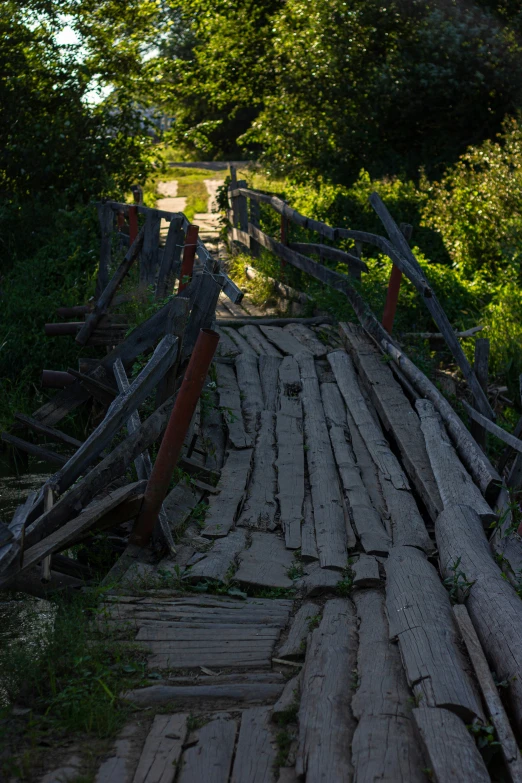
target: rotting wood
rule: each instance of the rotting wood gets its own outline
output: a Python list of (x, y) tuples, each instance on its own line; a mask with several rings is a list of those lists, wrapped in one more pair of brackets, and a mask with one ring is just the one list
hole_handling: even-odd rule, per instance
[(469, 723), (476, 718), (484, 720), (479, 697), (474, 684), (468, 673), (466, 661), (462, 653), (457, 625), (451, 607), (449, 597), (434, 568), (420, 551), (412, 547), (395, 547), (385, 563), (386, 575), (386, 603), (389, 625), (390, 639), (398, 641), (408, 682), (416, 697), (429, 707), (444, 707), (450, 709)]
[(178, 308), (169, 310), (167, 313), (165, 327), (165, 334), (169, 334), (178, 338), (181, 351), (179, 350), (175, 361), (158, 383), (156, 390), (155, 403), (155, 407), (159, 407), (162, 403), (176, 391), (176, 385), (179, 379), (179, 370), (183, 355), (183, 349), (185, 334), (187, 328), (190, 308), (190, 300), (180, 297)]
[(215, 325), (215, 331), (219, 334), (220, 340), (218, 344), (217, 353), (218, 356), (233, 357), (240, 353), (240, 348), (230, 337), (226, 332)]
[(182, 528), (194, 509), (202, 499), (204, 492), (192, 484), (188, 484), (181, 480), (171, 491), (166, 497), (163, 506), (163, 511), (170, 527), (174, 531)]
[(505, 681), (509, 684), (504, 695), (515, 719), (518, 731), (522, 728), (522, 658), (520, 654), (520, 640), (522, 636), (522, 602), (511, 584), (504, 578), (500, 569), (494, 561), (480, 518), (473, 509), (462, 505), (446, 508), (438, 518), (435, 528), (442, 575), (457, 587), (460, 601), (464, 601), (491, 667), (496, 673), (498, 681)]
[(15, 412), (15, 419), (24, 424), (27, 428), (46, 436), (55, 441), (62, 442), (67, 445), (77, 448), (82, 445), (83, 442), (58, 430), (42, 423), (29, 416)]
[(313, 631), (303, 670), (301, 696), (299, 711), (299, 731), (296, 770), (298, 776), (305, 776), (310, 781), (350, 781), (353, 775), (350, 748), (355, 726), (350, 706), (350, 680), (356, 665), (357, 646), (356, 617), (351, 603), (343, 599), (334, 599), (326, 602), (320, 627)]
[(237, 728), (236, 722), (224, 713), (198, 730), (196, 744), (186, 749), (183, 755), (178, 779), (180, 783), (225, 783), (228, 779), (231, 768)]
[(216, 540), (211, 548), (198, 563), (192, 566), (184, 576), (185, 579), (191, 582), (201, 579), (205, 579), (224, 582), (231, 567), (234, 566), (237, 556), (246, 546), (247, 537), (245, 530), (236, 530), (230, 532), (227, 536)]
[(326, 355), (328, 351), (327, 347), (318, 339), (312, 330), (299, 323), (295, 323), (284, 326), (284, 331), (287, 331), (309, 351), (313, 354), (316, 359)]
[(258, 368), (258, 360), (256, 355), (250, 354), (241, 354), (235, 358), (236, 375), (241, 399), (241, 407), (246, 431), (251, 435), (255, 434), (257, 427), (259, 415), (264, 406), (261, 384)]
[(240, 566), (235, 574), (235, 579), (241, 583), (274, 588), (293, 588), (293, 583), (288, 575), (288, 571), (294, 563), (293, 556), (285, 547), (283, 540), (273, 533), (253, 532), (251, 546), (239, 555)]
[(349, 343), (353, 359), (366, 384), (371, 399), (387, 432), (392, 435), (399, 448), (403, 463), (410, 480), (422, 499), (433, 521), (442, 509), (442, 504), (426, 449), (425, 439), (421, 431), (419, 419), (382, 356), (371, 341), (362, 334), (361, 330), (347, 323), (344, 335)]
[(264, 644), (268, 641), (276, 641), (280, 632), (278, 627), (261, 625), (223, 623), (205, 623), (178, 622), (174, 624), (160, 623), (141, 625), (134, 641), (173, 642), (179, 643), (186, 642), (190, 645), (196, 642), (207, 644), (211, 647), (218, 646), (223, 642), (238, 642), (243, 643), (259, 641)]
[(286, 355), (296, 356), (302, 353), (312, 355), (312, 352), (309, 350), (290, 333), (280, 327), (272, 326), (260, 326), (259, 328), (268, 340), (277, 346), (282, 353)]
[(152, 209), (148, 209), (145, 214), (145, 218), (143, 246), (140, 261), (140, 286), (145, 287), (154, 284), (158, 265), (161, 216), (158, 210)]
[(306, 602), (300, 608), (292, 620), (287, 638), (278, 649), (277, 654), (278, 658), (284, 658), (295, 659), (304, 658), (305, 652), (305, 642), (310, 630), (310, 625), (313, 620), (316, 626), (321, 613), (320, 607), (312, 602)]
[(68, 368), (68, 373), (75, 377), (88, 392), (92, 395), (94, 399), (98, 400), (102, 405), (107, 406), (111, 405), (117, 395), (117, 392), (115, 388), (87, 374), (77, 371), (72, 368)]
[(500, 477), (451, 406), (426, 376), (411, 362), (407, 356), (387, 339), (381, 343), (385, 353), (391, 356), (397, 363), (400, 369), (417, 390), (421, 396), (430, 400), (442, 418), (454, 445), (460, 458), (488, 501), (492, 501), (497, 497), (501, 481)]
[(301, 538), (301, 556), (303, 560), (313, 561), (319, 559), (316, 542), (315, 531), (315, 527), (312, 502), (309, 488), (305, 488), (302, 517)]
[(268, 340), (256, 325), (245, 325), (237, 330), (240, 335), (247, 341), (257, 354), (282, 358), (281, 352)]
[(325, 413), (329, 428), (330, 438), (350, 513), (351, 518), (364, 550), (369, 554), (386, 554), (391, 548), (392, 542), (378, 512), (373, 506), (369, 495), (364, 484), (351, 447), (346, 438), (346, 432), (348, 428), (346, 412), (342, 398), (337, 385), (332, 383), (322, 383), (321, 388), (321, 394)]
[(76, 342), (82, 345), (86, 344), (102, 317), (108, 310), (115, 294), (142, 249), (144, 245), (145, 228), (142, 228), (135, 240), (127, 252), (123, 260), (99, 297), (92, 312), (86, 318), (85, 322), (76, 336)]
[(302, 669), (299, 673), (286, 682), (282, 693), (273, 707), (272, 712), (272, 717), (275, 722), (281, 716), (287, 715), (290, 709), (297, 708), (299, 700), (300, 687), (302, 676)]
[(274, 412), (277, 410), (278, 383), (279, 369), (282, 360), (274, 356), (262, 355), (258, 359), (259, 365), (259, 374), (263, 393), (264, 409)]
[(3, 432), (0, 437), (3, 442), (8, 443), (12, 446), (32, 456), (50, 463), (50, 464), (65, 465), (69, 461), (67, 457), (44, 447), (31, 443), (9, 433)]
[(232, 527), (244, 498), (249, 475), (253, 452), (252, 448), (243, 450), (231, 450), (223, 468), (218, 486), (221, 490), (220, 494), (209, 497), (209, 507), (202, 535), (214, 538), (226, 536)]
[(422, 783), (425, 779), (423, 768), (425, 767), (415, 732), (411, 711), (411, 693), (407, 684), (397, 645), (389, 640), (388, 623), (385, 612), (384, 597), (380, 591), (373, 589), (354, 592), (354, 596), (359, 622), (358, 634), (359, 640), (357, 664), (358, 686), (351, 705), (355, 717), (358, 721), (352, 741), (352, 758), (356, 780), (360, 783), (373, 783), (378, 780), (384, 783), (397, 783), (402, 780), (411, 783)]
[(522, 783), (522, 758), (515, 737), (499, 695), (498, 688), (494, 681), (485, 655), (465, 605), (455, 605), (453, 609), (482, 693), (487, 707), (488, 713), (495, 728), (501, 751), (511, 779), (512, 783)]
[(491, 779), (486, 767), (473, 739), (462, 720), (447, 709), (428, 708), (415, 708), (412, 713), (425, 750), (432, 779), (438, 783), (488, 783)]
[(243, 526), (263, 530), (275, 530), (277, 509), (276, 494), (277, 490), (275, 434), (275, 415), (269, 411), (261, 410), (260, 415), (260, 424), (254, 451), (253, 468), (246, 498), (240, 515), (236, 524)]
[(207, 404), (202, 405), (201, 428), (201, 438), (206, 455), (205, 460), (205, 467), (209, 470), (215, 469), (220, 470), (224, 462), (225, 448), (225, 434), (223, 428), (222, 416), (218, 407), (218, 394), (214, 391), (208, 390), (207, 393), (209, 397)]
[(159, 270), (155, 294), (156, 300), (161, 300), (172, 294), (176, 279), (179, 275), (179, 271), (181, 266), (181, 257), (184, 241), (183, 220), (181, 216), (172, 219), (169, 226), (167, 237)]
[(277, 453), (276, 465), (277, 469), (277, 482), (281, 524), (285, 535), (286, 547), (296, 549), (302, 545), (301, 529), (302, 511), (304, 496), (304, 464), (302, 404), (295, 391), (296, 386), (285, 385), (284, 380), (288, 364), (292, 363), (296, 378), (299, 379), (298, 367), (294, 360), (287, 356), (280, 365), (281, 388), (280, 393), (280, 409), (276, 415)]
[(353, 574), (353, 588), (359, 588), (374, 587), (378, 586), (381, 582), (379, 571), (378, 561), (373, 557), (361, 553), (358, 558), (352, 566)]
[(483, 429), (486, 430), (507, 444), (512, 449), (520, 453), (522, 452), (522, 440), (512, 435), (485, 417), (475, 410), (463, 399), (462, 403), (472, 420), (480, 424)]
[(173, 783), (177, 771), (176, 767), (180, 759), (187, 730), (187, 724), (188, 714), (179, 713), (174, 715), (156, 715), (142, 751), (132, 783)]
[(416, 406), (421, 422), (421, 428), (425, 438), (428, 453), (444, 508), (457, 504), (467, 505), (475, 509), (486, 527), (498, 520), (498, 516), (488, 504), (462, 464), (448, 437), (437, 413), (431, 402), (427, 400), (417, 400)]
[[(221, 325), (220, 328), (229, 338), (233, 342), (237, 345), (240, 353), (245, 353), (250, 354), (257, 355), (257, 353), (239, 332), (235, 329)], [(219, 320), (217, 323), (220, 324)]]
[(224, 419), (227, 427), (230, 440), (233, 445), (236, 449), (245, 449), (252, 446), (252, 437), (246, 432), (243, 420), (240, 393), (233, 367), (219, 363), (215, 363), (216, 370), (219, 400), (219, 405), (222, 410)]
[(270, 727), (270, 707), (254, 707), (243, 711), (231, 779), (231, 783), (274, 783), (274, 766), (276, 759), (277, 751)]

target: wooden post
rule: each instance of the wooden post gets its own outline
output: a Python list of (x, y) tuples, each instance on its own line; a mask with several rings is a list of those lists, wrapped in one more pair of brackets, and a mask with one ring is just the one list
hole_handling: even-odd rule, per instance
[(136, 206), (129, 206), (129, 243), (131, 246), (134, 242), (138, 234), (138, 214)]
[(179, 279), (178, 294), (187, 287), (192, 277), (198, 239), (199, 227), (190, 223), (187, 229), (183, 252), (183, 256)]
[[(348, 272), (349, 276), (360, 281), (361, 279), (361, 270), (349, 265)], [(362, 250), (363, 246), (361, 241), (355, 241), (354, 246), (355, 244), (355, 253), (356, 257), (362, 260)]]
[[(280, 228), (280, 241), (282, 245), (288, 246), (289, 240), (289, 226), (288, 219), (283, 215), (281, 215)], [(280, 259), (280, 265), (282, 278), (284, 281), (284, 270), (287, 263), (284, 259)]]
[[(51, 581), (51, 561), (52, 555), (48, 555), (42, 560), (41, 567), (41, 580), (45, 585)], [(44, 486), (44, 513), (48, 512), (53, 507), (54, 501), (53, 489), (50, 485)]]
[[(230, 198), (231, 222), (234, 228), (238, 228), (238, 212), (237, 197), (234, 196)], [(238, 185), (237, 180), (237, 175), (235, 166), (230, 165), (230, 183), (229, 190), (232, 191), (236, 189)]]
[[(392, 331), (397, 306), (402, 277), (402, 272), (393, 264), (390, 277), (385, 305), (383, 313), (382, 325), (390, 335)], [(412, 226), (408, 224), (401, 224), (400, 228), (407, 242), (411, 239), (412, 230)]]
[[(486, 338), (478, 338), (475, 342), (474, 369), (477, 378), (483, 390), (487, 395), (488, 373), (488, 365), (490, 349), (490, 341)], [(485, 429), (477, 421), (471, 420), (471, 434), (484, 452), (486, 452), (487, 440), (487, 434)], [(477, 400), (474, 396), (473, 401), (474, 408), (478, 410)]]
[[(260, 203), (250, 198), (250, 223), (256, 227), (260, 229)], [(259, 258), (261, 249), (259, 243), (254, 239), (250, 237), (250, 249), (251, 255), (255, 258)]]

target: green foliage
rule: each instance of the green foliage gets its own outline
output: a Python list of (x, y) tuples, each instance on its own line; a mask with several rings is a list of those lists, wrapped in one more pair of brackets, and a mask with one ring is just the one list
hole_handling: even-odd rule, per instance
[(474, 582), (470, 582), (467, 578), (466, 575), (460, 568), (461, 557), (458, 557), (450, 567), (453, 575), (444, 579), (444, 584), (448, 589), (452, 602), (465, 601)]

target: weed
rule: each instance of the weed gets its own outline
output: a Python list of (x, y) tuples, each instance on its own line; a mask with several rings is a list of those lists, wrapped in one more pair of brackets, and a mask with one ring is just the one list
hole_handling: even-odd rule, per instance
[(195, 731), (204, 726), (207, 721), (204, 717), (195, 715), (191, 713), (187, 719), (187, 729), (189, 733)]
[(349, 565), (342, 573), (342, 579), (338, 582), (336, 586), (336, 593), (342, 597), (348, 597), (351, 593), (352, 588), (353, 584), (353, 573)]
[(499, 751), (500, 745), (496, 738), (496, 733), (493, 725), (490, 724), (484, 725), (476, 721), (466, 727), (474, 737), (478, 747), (482, 754), (485, 764), (489, 764), (492, 759)]
[(195, 522), (200, 528), (203, 528), (205, 523), (205, 518), (208, 511), (208, 505), (204, 502), (199, 502), (194, 508), (191, 514), (191, 520)]
[(322, 614), (318, 613), (317, 614), (309, 618), (307, 622), (308, 628), (310, 632), (314, 630), (315, 628), (319, 627), (321, 619), (321, 615)]
[(300, 578), (304, 575), (304, 569), (302, 563), (298, 562), (295, 562), (288, 568), (287, 573), (288, 577), (294, 581)]
[(458, 557), (450, 567), (450, 569), (453, 573), (453, 575), (444, 579), (444, 584), (449, 592), (450, 598), (453, 603), (457, 603), (460, 597), (464, 601), (467, 597), (471, 588), (475, 582), (469, 582), (464, 572), (460, 568), (461, 557)]
[(286, 729), (278, 732), (276, 736), (276, 742), (278, 750), (274, 763), (274, 767), (281, 767), (286, 765), (290, 751), (293, 738), (292, 734)]

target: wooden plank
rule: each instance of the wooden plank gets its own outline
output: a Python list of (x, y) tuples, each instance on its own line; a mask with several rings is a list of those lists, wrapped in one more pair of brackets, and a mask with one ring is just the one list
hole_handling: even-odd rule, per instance
[(319, 606), (311, 602), (305, 602), (300, 608), (292, 620), (288, 635), (286, 639), (278, 649), (277, 654), (278, 658), (284, 658), (295, 659), (304, 658), (306, 638), (310, 632), (310, 621), (319, 619), (321, 611)]
[(356, 617), (351, 603), (343, 599), (333, 599), (326, 603), (321, 624), (312, 634), (311, 642), (306, 657), (302, 678), (302, 690), (299, 711), (299, 728), (296, 770), (298, 776), (306, 776), (308, 781), (350, 781), (353, 775), (350, 748), (355, 726), (350, 706), (351, 696), (350, 689), (351, 675), (356, 666), (357, 646)]
[(303, 560), (318, 560), (319, 556), (317, 548), (315, 533), (315, 525), (313, 513), (313, 509), (310, 491), (307, 487), (305, 491), (303, 507), (303, 515), (301, 531), (301, 556)]
[(417, 400), (416, 406), (421, 422), (421, 428), (425, 438), (428, 453), (443, 505), (445, 509), (455, 504), (467, 505), (475, 509), (485, 526), (489, 526), (497, 520), (498, 516), (491, 508), (483, 497), (479, 489), (473, 482), (459, 458), (450, 441), (435, 409), (431, 402), (427, 400)]
[(140, 261), (140, 284), (145, 287), (154, 284), (158, 265), (159, 243), (160, 236), (161, 214), (156, 210), (152, 209), (148, 209), (145, 215), (145, 219), (143, 245)]
[(237, 726), (235, 721), (230, 719), (229, 715), (223, 714), (199, 729), (196, 735), (196, 744), (186, 749), (183, 755), (180, 773), (178, 779), (179, 783), (226, 783), (230, 774), (235, 742)]
[(83, 442), (54, 428), (48, 426), (31, 417), (19, 413), (15, 413), (15, 419), (23, 423), (28, 428), (46, 436), (55, 441), (62, 442), (75, 448), (77, 448), (82, 445)]
[(256, 325), (246, 325), (238, 328), (238, 334), (242, 336), (247, 341), (257, 354), (282, 358), (282, 354), (275, 347), (264, 335)]
[(439, 391), (417, 367), (410, 361), (406, 355), (387, 339), (380, 342), (385, 352), (391, 356), (404, 374), (416, 389), (420, 396), (430, 400), (441, 416), (460, 458), (480, 488), (486, 499), (495, 499), (498, 494), (498, 488), (501, 483), (500, 477), (451, 406)]
[(184, 243), (183, 218), (180, 216), (172, 219), (170, 223), (162, 259), (158, 274), (155, 296), (156, 300), (161, 300), (173, 293), (175, 283), (178, 276), (181, 265), (181, 255)]
[(416, 697), (429, 707), (448, 707), (469, 723), (476, 718), (484, 719), (479, 697), (474, 684), (468, 673), (467, 663), (462, 653), (458, 631), (447, 592), (444, 588), (434, 568), (420, 551), (412, 547), (394, 547), (385, 564), (387, 578), (386, 589), (386, 604), (391, 639), (398, 639), (399, 646), (408, 682)]
[(201, 534), (210, 538), (226, 536), (234, 524), (236, 518), (244, 498), (249, 475), (253, 451), (251, 448), (244, 450), (231, 450), (223, 468), (218, 486), (221, 494), (209, 497), (209, 508), (204, 529)]
[(461, 400), (467, 412), (473, 421), (480, 424), (483, 428), (507, 444), (512, 449), (520, 453), (522, 452), (522, 440), (512, 435), (485, 417), (475, 410), (464, 400)]
[(24, 503), (18, 506), (15, 511), (12, 519), (8, 526), (9, 533), (12, 537), (8, 542), (3, 544), (0, 548), (0, 572), (6, 571), (15, 558), (19, 557), (20, 565), (23, 560), (23, 556), (25, 533), (25, 529), (28, 516), (32, 509), (38, 494), (33, 490), (28, 495)]
[(216, 369), (220, 409), (222, 409), (230, 440), (233, 445), (236, 449), (246, 449), (252, 446), (252, 438), (246, 431), (244, 426), (239, 388), (233, 368), (220, 363), (215, 365)]
[(167, 334), (160, 343), (148, 363), (129, 387), (127, 392), (123, 393), (113, 402), (104, 419), (58, 473), (53, 477), (53, 481), (61, 494), (75, 481), (106, 447), (131, 414), (149, 395), (160, 379), (175, 360), (178, 349), (178, 339)]
[(306, 455), (314, 515), (317, 547), (321, 566), (345, 569), (347, 562), (347, 530), (338, 476), (325, 419), (313, 357), (300, 354), (299, 359), (300, 375), (302, 383), (302, 400), (305, 419), (304, 424), (307, 451)]
[(293, 358), (287, 357), (281, 362), (280, 373), (280, 409), (276, 415), (277, 455), (276, 463), (277, 471), (277, 483), (281, 525), (285, 535), (286, 546), (291, 549), (301, 548), (301, 522), (303, 517), (304, 485), (305, 466), (304, 465), (303, 422), (302, 403), (295, 391), (297, 385), (292, 386), (284, 382), (289, 366), (292, 365), (295, 378), (299, 379), (297, 362)]
[(177, 765), (181, 756), (187, 730), (187, 724), (188, 714), (181, 713), (173, 715), (156, 715), (147, 738), (133, 779), (133, 783), (173, 783), (177, 770)]
[(240, 326), (252, 324), (259, 326), (263, 325), (282, 326), (292, 323), (300, 323), (305, 325), (334, 324), (334, 319), (329, 316), (322, 315), (308, 318), (294, 317), (283, 318), (273, 317), (249, 317), (247, 316), (235, 318), (218, 318), (216, 323), (220, 327), (232, 327), (236, 328)]
[(78, 344), (85, 345), (93, 333), (103, 315), (106, 314), (117, 291), (139, 254), (144, 244), (144, 229), (142, 229), (131, 246), (114, 274), (103, 290), (96, 303), (92, 312), (86, 318), (85, 322), (77, 334), (75, 339)]
[(361, 329), (348, 324), (344, 334), (349, 343), (355, 364), (366, 383), (370, 398), (377, 411), (387, 433), (391, 434), (399, 449), (408, 477), (419, 494), (433, 521), (442, 509), (442, 504), (426, 449), (425, 439), (421, 431), (419, 419), (399, 384), (395, 379), (390, 368), (383, 360), (382, 356), (370, 340), (362, 334)]
[(272, 712), (273, 720), (277, 721), (280, 716), (286, 716), (291, 708), (297, 707), (299, 700), (302, 669), (296, 676), (286, 682), (283, 692), (273, 707)]
[(273, 533), (253, 532), (251, 546), (239, 555), (240, 566), (234, 577), (240, 583), (252, 584), (259, 586), (289, 588), (293, 587), (293, 583), (287, 574), (294, 562), (292, 554), (286, 549), (283, 540)]
[(190, 516), (194, 508), (202, 499), (204, 492), (199, 488), (181, 481), (174, 487), (166, 497), (162, 507), (170, 527), (174, 531), (183, 527)]
[(454, 506), (444, 510), (437, 520), (436, 533), (442, 576), (455, 586), (459, 601), (464, 601), (488, 660), (491, 669), (495, 671), (499, 682), (504, 680), (510, 684), (505, 694), (506, 704), (510, 709), (518, 731), (522, 726), (522, 658), (519, 653), (522, 630), (522, 602), (511, 584), (505, 578), (495, 562), (479, 517), (471, 508), (464, 506)]
[(36, 444), (31, 443), (9, 433), (3, 432), (0, 437), (3, 442), (8, 443), (12, 446), (24, 452), (41, 460), (43, 460), (52, 464), (63, 465), (67, 464), (68, 458), (51, 450)]
[(201, 560), (191, 567), (189, 571), (184, 575), (184, 579), (193, 582), (202, 579), (206, 579), (224, 582), (229, 572), (231, 566), (234, 566), (237, 556), (246, 546), (247, 535), (244, 530), (231, 531), (226, 537), (215, 540), (212, 548), (204, 556)]
[(277, 753), (277, 749), (270, 727), (270, 707), (255, 707), (243, 711), (231, 779), (231, 783), (274, 783), (274, 769)]
[[(223, 325), (220, 328), (237, 346), (240, 352), (250, 354), (257, 355), (257, 353), (245, 339), (236, 329), (228, 328)], [(220, 323), (218, 320), (218, 324)]]
[(262, 326), (258, 327), (268, 340), (276, 346), (283, 354), (287, 355), (296, 356), (302, 353), (312, 355), (312, 351), (308, 349), (290, 333), (280, 327), (272, 326)]
[[(199, 276), (199, 283), (197, 286), (197, 294), (195, 299), (185, 328), (181, 355), (183, 360), (191, 356), (193, 350), (198, 338), (201, 329), (207, 329), (211, 327), (215, 318), (215, 311), (221, 289), (221, 276), (204, 273)], [(185, 289), (184, 294), (189, 289)]]
[(261, 410), (260, 415), (260, 425), (254, 451), (252, 473), (245, 501), (240, 515), (237, 522), (238, 525), (261, 530), (274, 530), (276, 526), (277, 501), (276, 503), (277, 479), (275, 467), (276, 461), (275, 432), (275, 415), (269, 411)]
[(499, 694), (498, 687), (494, 681), (485, 655), (465, 605), (457, 605), (452, 608), (455, 615), (479, 684), (487, 709), (488, 713), (495, 728), (503, 757), (513, 783), (522, 783), (522, 758), (514, 735)]
[(219, 327), (215, 326), (215, 330), (219, 335), (220, 339), (216, 353), (218, 356), (233, 357), (240, 353), (240, 350), (236, 343), (232, 340), (225, 330), (220, 329)]
[[(24, 560), (21, 570), (25, 570), (39, 562), (52, 553), (62, 551), (78, 541), (83, 537), (84, 533), (96, 525), (105, 516), (105, 527), (111, 527), (118, 523), (108, 514), (129, 499), (142, 498), (146, 483), (141, 481), (121, 488), (110, 493), (101, 500), (85, 509), (77, 518), (72, 520), (50, 535), (24, 552)], [(133, 507), (135, 515), (138, 511)]]
[(109, 406), (114, 400), (117, 395), (116, 389), (109, 385), (100, 381), (88, 374), (82, 373), (71, 368), (68, 368), (67, 372), (79, 380), (81, 384), (91, 395), (105, 406)]
[(264, 409), (275, 412), (277, 408), (278, 380), (279, 372), (279, 367), (282, 361), (274, 356), (261, 355), (258, 360), (259, 368), (259, 374), (263, 393)]
[(162, 705), (170, 702), (192, 704), (199, 707), (206, 700), (213, 702), (230, 701), (236, 703), (256, 703), (276, 700), (282, 691), (285, 684), (279, 682), (245, 682), (241, 683), (229, 682), (223, 684), (171, 685), (156, 685), (129, 691), (123, 695), (124, 700), (133, 704), (144, 707)]
[[(190, 308), (190, 300), (180, 297), (180, 304), (178, 309), (168, 311), (165, 326), (165, 334), (169, 334), (178, 338), (180, 345), (183, 345), (186, 330), (188, 323)], [(177, 391), (176, 386), (178, 380), (179, 369), (182, 362), (182, 356), (178, 355), (175, 361), (159, 382), (156, 389), (155, 403), (155, 407), (159, 407), (165, 400)]]
[(312, 330), (301, 324), (297, 323), (293, 323), (284, 327), (284, 331), (288, 332), (309, 351), (312, 353), (315, 358), (319, 358), (325, 356), (328, 351), (327, 347), (318, 339)]
[[(475, 340), (474, 349), (474, 370), (477, 380), (487, 397), (488, 377), (488, 366), (490, 350), (490, 341), (486, 338), (479, 338)], [(485, 429), (475, 419), (471, 424), (470, 430), (473, 437), (483, 450), (486, 451), (487, 441), (487, 437)], [(478, 409), (481, 406), (474, 396), (474, 407)]]
[(258, 368), (258, 361), (256, 356), (252, 354), (241, 354), (236, 357), (235, 362), (236, 372), (241, 401), (241, 407), (246, 431), (252, 435), (256, 432), (259, 415), (264, 406), (261, 385)]
[(207, 643), (212, 647), (219, 645), (223, 641), (254, 642), (258, 640), (264, 643), (268, 640), (276, 641), (281, 631), (275, 626), (225, 623), (202, 623), (178, 622), (174, 624), (159, 623), (140, 626), (135, 641), (155, 641), (194, 642), (199, 641)]
[(324, 383), (321, 386), (321, 394), (327, 423), (329, 427), (329, 434), (351, 519), (366, 553), (384, 555), (388, 553), (392, 546), (392, 542), (379, 513), (373, 506), (369, 495), (364, 483), (352, 449), (347, 439), (348, 428), (346, 412), (340, 392), (336, 384)]
[(346, 252), (337, 248), (322, 244), (304, 243), (289, 243), (289, 247), (299, 253), (309, 256), (314, 255), (319, 256), (320, 260), (327, 259), (347, 264), (349, 271), (364, 272), (368, 272), (368, 268), (365, 262), (355, 255)]
[(359, 641), (357, 660), (358, 686), (351, 704), (354, 716), (358, 721), (352, 744), (352, 758), (356, 780), (363, 783), (407, 781), (413, 783), (425, 782), (424, 764), (411, 713), (411, 693), (407, 684), (397, 644), (390, 642), (383, 595), (380, 591), (372, 589), (355, 592), (354, 597), (359, 623), (358, 631)]
[(354, 574), (353, 579), (353, 584), (354, 588), (378, 587), (381, 582), (379, 571), (378, 561), (373, 557), (361, 553), (353, 565), (352, 568)]
[(415, 708), (412, 713), (425, 750), (432, 779), (438, 783), (488, 783), (491, 779), (486, 767), (473, 739), (462, 720), (447, 709), (437, 709)]

